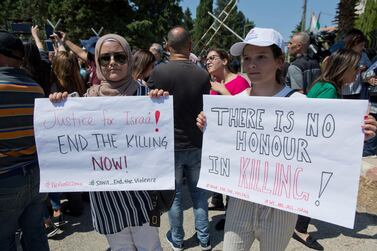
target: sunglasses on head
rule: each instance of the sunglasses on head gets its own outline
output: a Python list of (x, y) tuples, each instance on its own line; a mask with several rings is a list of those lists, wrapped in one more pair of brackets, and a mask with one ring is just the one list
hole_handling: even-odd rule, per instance
[(111, 58), (118, 64), (122, 65), (127, 63), (127, 57), (126, 53), (122, 52), (117, 52), (113, 53), (106, 53), (99, 56), (99, 64), (102, 66), (107, 66), (110, 64)]

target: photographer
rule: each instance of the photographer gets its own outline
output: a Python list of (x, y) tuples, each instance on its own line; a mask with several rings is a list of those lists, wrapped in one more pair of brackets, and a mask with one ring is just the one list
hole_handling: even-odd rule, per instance
[(296, 90), (302, 93), (307, 94), (307, 88), (320, 74), (320, 67), (318, 61), (314, 59), (308, 57), (307, 53), (310, 42), (310, 37), (308, 33), (304, 32), (301, 32), (294, 34), (289, 43), (288, 46), (289, 55), (294, 58), (289, 66), (287, 72), (286, 81), (287, 85)]

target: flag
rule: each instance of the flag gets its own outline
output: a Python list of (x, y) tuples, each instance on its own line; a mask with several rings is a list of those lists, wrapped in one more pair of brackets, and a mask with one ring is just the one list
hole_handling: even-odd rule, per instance
[(320, 15), (319, 13), (318, 18), (313, 14), (315, 13), (312, 13), (310, 26), (310, 30), (308, 31), (315, 33), (319, 32), (320, 28), (320, 26), (319, 19)]

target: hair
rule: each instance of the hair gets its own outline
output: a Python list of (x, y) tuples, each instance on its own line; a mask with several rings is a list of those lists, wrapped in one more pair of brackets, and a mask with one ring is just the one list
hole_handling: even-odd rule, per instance
[(177, 26), (173, 28), (168, 32), (168, 40), (167, 42), (169, 47), (170, 47), (176, 52), (180, 52), (185, 50), (189, 48), (191, 41), (191, 37), (189, 33), (184, 27), (180, 26)]
[(231, 57), (225, 50), (214, 48), (212, 48), (208, 50), (208, 53), (212, 51), (217, 53), (222, 60), (227, 60), (226, 68), (231, 72), (233, 73), (237, 73), (237, 72), (231, 65)]
[(350, 49), (340, 49), (334, 53), (324, 62), (324, 66), (321, 74), (319, 78), (315, 81), (313, 83), (311, 87), (317, 82), (328, 82), (334, 85), (339, 94), (343, 84), (342, 79), (345, 73), (351, 69), (357, 67), (360, 59), (360, 55), (352, 50)]
[(350, 49), (351, 49), (355, 46), (363, 42), (367, 42), (367, 40), (365, 36), (361, 30), (356, 29), (352, 29), (346, 34), (344, 38), (345, 48)]
[(134, 53), (133, 58), (132, 76), (134, 80), (137, 80), (148, 68), (151, 64), (154, 64), (155, 60), (155, 56), (149, 51), (148, 50), (140, 49)]
[[(283, 53), (281, 48), (275, 44), (272, 45), (268, 47), (272, 48), (271, 49), (273, 54), (274, 59), (277, 59), (283, 57)], [(284, 83), (284, 79), (283, 72), (284, 69), (277, 69), (275, 74), (275, 78), (278, 83), (282, 84)]]
[(80, 75), (80, 70), (77, 58), (71, 53), (64, 51), (60, 51), (54, 58), (52, 64), (53, 71), (57, 79), (57, 87), (58, 91), (66, 91), (70, 93), (73, 92), (78, 92), (81, 97), (85, 93), (86, 89), (82, 79)]
[(306, 32), (299, 32), (293, 35), (296, 37), (298, 37), (300, 43), (302, 44), (304, 52), (306, 53), (310, 43), (310, 37), (308, 33)]
[(41, 56), (38, 47), (33, 43), (24, 43), (24, 59), (22, 64), (22, 68), (23, 68), (31, 75), (32, 79), (36, 81), (43, 89), (46, 97), (50, 94), (51, 86), (51, 81), (50, 77), (51, 73), (51, 66), (49, 62), (43, 61), (41, 60)]

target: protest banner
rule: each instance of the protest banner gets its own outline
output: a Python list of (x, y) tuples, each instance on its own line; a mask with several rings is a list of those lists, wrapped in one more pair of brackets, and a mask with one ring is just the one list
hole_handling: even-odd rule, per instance
[(207, 118), (207, 125), (204, 131), (201, 172), (198, 186), (202, 188), (245, 200), (306, 216), (347, 227), (352, 228), (354, 223), (364, 135), (362, 131), (363, 118), (367, 111), (367, 101), (359, 100), (340, 100), (297, 98), (204, 96), (204, 111)]
[(90, 97), (86, 98), (69, 98), (64, 102), (52, 103), (47, 99), (37, 99), (35, 103), (34, 121), (35, 135), (41, 176), (40, 192), (91, 191), (138, 190), (163, 190), (174, 189), (174, 140), (173, 117), (173, 97), (166, 97), (155, 99), (148, 97)]

